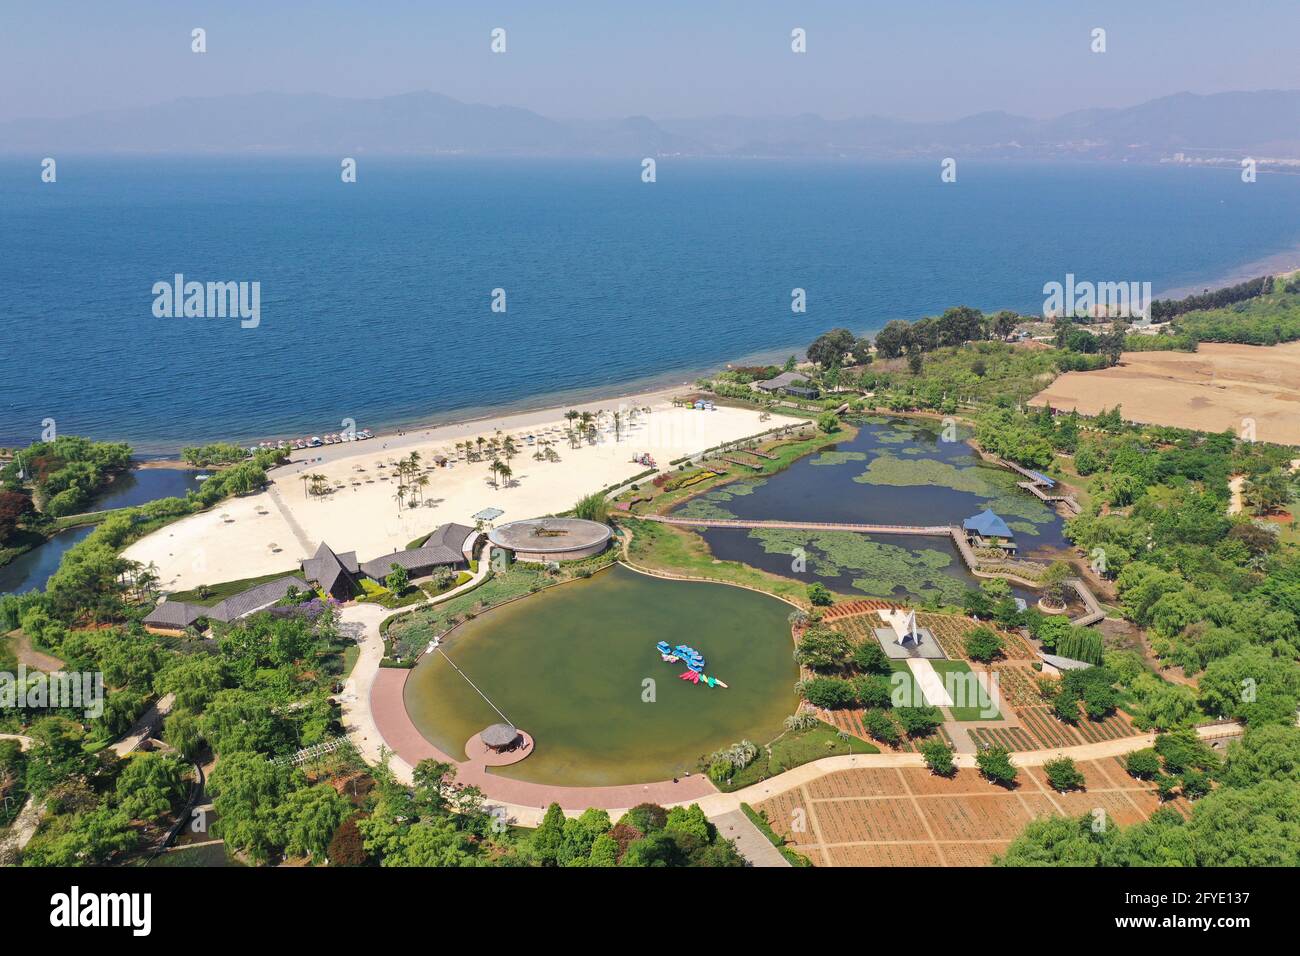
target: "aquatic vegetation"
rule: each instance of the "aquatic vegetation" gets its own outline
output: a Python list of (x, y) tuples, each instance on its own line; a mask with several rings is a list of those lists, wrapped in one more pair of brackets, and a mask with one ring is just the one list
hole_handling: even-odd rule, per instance
[(817, 576), (831, 578), (854, 573), (853, 587), (869, 595), (885, 598), (899, 595), (900, 590), (924, 600), (958, 603), (965, 590), (965, 583), (944, 572), (953, 562), (952, 556), (942, 551), (929, 548), (910, 549), (879, 542), (857, 532), (809, 531), (790, 529), (753, 529), (748, 536), (762, 544), (768, 554), (794, 554), (798, 548), (808, 555), (809, 569)]
[(755, 490), (767, 482), (765, 478), (735, 481), (692, 498), (674, 512), (675, 516), (702, 520), (735, 518), (734, 514), (722, 506), (734, 498), (753, 494)]
[(1056, 518), (1050, 509), (1018, 488), (1015, 474), (1004, 469), (983, 465), (961, 467), (936, 459), (905, 460), (888, 453), (882, 453), (872, 460), (865, 471), (852, 480), (859, 483), (897, 487), (931, 486), (944, 487), (972, 494), (984, 500), (983, 504), (1005, 518), (1024, 519), (1012, 525), (1014, 530), (1030, 535), (1040, 533), (1034, 525), (1052, 523)]
[(808, 463), (813, 466), (838, 465), (855, 461), (865, 461), (867, 457), (866, 453), (860, 452), (836, 451), (827, 450), (822, 452)]

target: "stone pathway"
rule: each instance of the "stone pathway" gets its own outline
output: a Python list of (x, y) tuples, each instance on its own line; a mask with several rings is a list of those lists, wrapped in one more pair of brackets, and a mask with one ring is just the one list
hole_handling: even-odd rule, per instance
[(285, 504), (278, 488), (274, 482), (267, 486), (267, 493), (279, 511), (286, 522), (303, 552), (304, 556), (309, 556), (314, 553), (315, 548), (302, 527), (294, 517), (291, 511)]
[(753, 867), (787, 867), (791, 865), (779, 851), (747, 816), (742, 810), (737, 809), (722, 813), (710, 819), (722, 837), (734, 841), (737, 850)]

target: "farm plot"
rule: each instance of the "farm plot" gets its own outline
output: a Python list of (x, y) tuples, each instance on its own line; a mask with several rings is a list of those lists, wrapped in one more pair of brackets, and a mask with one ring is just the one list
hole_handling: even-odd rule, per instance
[(977, 746), (981, 748), (992, 746), (1004, 746), (1014, 751), (1041, 749), (1041, 747), (1025, 729), (1020, 727), (1008, 727), (1006, 728), (978, 728), (970, 730), (970, 736)]
[(1033, 746), (1024, 749), (1046, 749), (1073, 746), (1080, 744), (1082, 739), (1072, 726), (1060, 720), (1049, 707), (1045, 706), (1019, 708), (1018, 715), (1021, 723), (1034, 740)]
[(983, 841), (962, 843), (943, 842), (939, 844), (948, 867), (991, 866), (995, 856), (1005, 853), (1011, 841)]
[(835, 799), (892, 796), (904, 796), (908, 793), (903, 779), (896, 768), (854, 768), (826, 775), (807, 785), (805, 789), (812, 799)]
[(1022, 664), (1006, 663), (998, 663), (990, 669), (997, 677), (1000, 694), (1004, 703), (1014, 708), (1040, 705), (1044, 702), (1036, 683), (1037, 672)]
[(815, 802), (814, 807), (822, 838), (828, 844), (863, 842), (913, 841), (929, 841), (927, 831), (912, 802), (907, 798), (889, 799), (877, 799)]
[(1009, 840), (1015, 837), (1030, 820), (1038, 816), (1051, 815), (1055, 811), (1047, 797), (1040, 794), (1022, 794), (1007, 792), (993, 795), (967, 795), (958, 797), (921, 800), (921, 805), (936, 839), (956, 841), (994, 839)]
[[(1049, 790), (1042, 767), (1025, 767), (1021, 785), (1011, 791), (991, 784), (970, 768), (961, 769), (951, 778), (938, 777), (923, 768), (855, 768), (828, 774), (802, 787), (755, 804), (768, 815), (774, 830), (785, 836), (819, 866), (962, 866), (989, 865), (1032, 818), (1049, 815), (1088, 816), (1100, 808), (1110, 822), (1125, 826), (1145, 819), (1161, 805), (1151, 783), (1129, 777), (1119, 757), (1079, 763), (1088, 789), (1061, 794)], [(1163, 804), (1186, 816), (1191, 810), (1182, 798)]]
[(846, 867), (937, 867), (942, 863), (937, 849), (931, 843), (886, 843), (882, 844), (862, 844), (828, 847), (823, 851), (829, 856), (835, 866)]

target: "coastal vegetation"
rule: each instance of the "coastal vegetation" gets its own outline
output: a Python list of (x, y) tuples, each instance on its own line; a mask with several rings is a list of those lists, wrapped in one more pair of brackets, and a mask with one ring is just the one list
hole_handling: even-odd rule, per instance
[[(805, 454), (818, 466), (848, 466), (863, 459), (825, 445), (851, 439), (869, 407), (967, 414), (980, 449), (1069, 482), (1083, 509), (1065, 528), (1137, 638), (1126, 644), (1014, 602), (1004, 581), (972, 588), (942, 572), (952, 559), (945, 552), (884, 544), (855, 533), (763, 528), (748, 533), (769, 554), (805, 553), (817, 575), (852, 576), (854, 589), (886, 598), (903, 588), (936, 606), (961, 606), (981, 619), (958, 638), (961, 656), (996, 667), (1015, 657), (1022, 627), (1041, 649), (1095, 665), (1029, 686), (1060, 726), (1097, 725), (1123, 711), (1137, 728), (1161, 730), (1155, 747), (1127, 757), (1128, 773), (1153, 782), (1165, 799), (1192, 801), (1189, 818), (1164, 810), (1144, 823), (1097, 830), (1070, 818), (1034, 822), (1006, 851), (1005, 865), (1136, 863), (1294, 865), (1300, 744), (1293, 724), (1300, 695), (1300, 557), (1284, 535), (1295, 493), (1291, 449), (1214, 434), (1127, 423), (1118, 407), (1094, 418), (1021, 408), (1044, 381), (1077, 361), (1107, 361), (1109, 347), (1064, 330), (1053, 347), (1030, 349), (999, 342), (1015, 328), (1014, 316), (959, 309), (878, 336), (874, 358), (860, 339), (833, 330), (809, 348), (809, 380), (829, 389), (850, 415), (822, 414), (802, 435), (727, 449), (619, 497), (630, 508), (714, 516)], [(354, 653), (329, 607), (276, 609), (218, 629), (211, 647), (149, 634), (137, 623), (157, 590), (156, 574), (119, 557), (126, 544), (176, 518), (262, 487), (276, 456), (210, 446), (187, 450), (193, 464), (224, 465), (197, 493), (115, 512), (68, 552), (45, 592), (0, 599), (0, 624), (76, 669), (103, 671), (109, 689), (103, 719), (37, 710), (5, 713), (0, 725), (39, 741), (28, 754), (0, 742), (0, 788), (45, 801), (45, 819), (22, 862), (77, 865), (120, 861), (149, 846), (185, 805), (193, 757), (220, 757), (209, 786), (217, 807), (217, 836), (249, 862), (349, 860), (359, 865), (734, 865), (739, 859), (696, 808), (638, 807), (616, 823), (597, 810), (567, 821), (555, 806), (532, 832), (495, 828), (476, 789), (459, 785), (449, 765), (421, 763), (409, 788), (345, 748), (317, 767), (293, 769), (293, 754), (343, 734), (331, 694)], [(937, 775), (954, 773), (952, 749), (936, 733), (943, 716), (936, 707), (892, 705), (892, 665), (874, 644), (851, 641), (816, 610), (802, 619), (796, 661), (808, 671), (798, 688), (807, 704), (826, 712), (860, 709), (866, 735), (889, 747), (914, 746)], [(728, 581), (819, 609), (838, 596), (831, 590), (714, 557), (696, 534), (616, 512), (602, 493), (579, 501), (575, 514), (622, 525), (630, 562), (666, 574)], [(410, 664), (431, 640), (492, 607), (601, 569), (619, 557), (616, 548), (597, 558), (551, 567), (516, 564), (496, 571), (471, 593), (385, 621), (385, 664)], [(40, 522), (34, 504), (62, 511), (124, 466), (130, 449), (59, 439), (21, 464), (32, 481), (30, 500), (12, 465), (1, 472), (0, 537)], [(722, 790), (736, 790), (818, 757), (878, 749), (805, 709), (768, 743), (742, 740), (702, 758), (703, 768)], [(855, 481), (879, 487), (938, 486), (979, 495), (1031, 535), (1044, 512), (1003, 470), (907, 456), (875, 453)], [(177, 701), (162, 734), (175, 753), (116, 757), (110, 747), (152, 703), (169, 692)], [(1223, 762), (1188, 729), (1212, 717), (1243, 721), (1247, 733)], [(1018, 778), (1009, 748), (993, 744), (975, 755), (982, 775), (1006, 787)], [(1285, 312), (1297, 290), (1284, 287), (1221, 305), (1220, 311)], [(1081, 769), (1062, 759), (1043, 767), (1050, 786), (1067, 792), (1082, 785)], [(1172, 314), (1184, 334), (1217, 334), (1201, 304)], [(372, 599), (393, 608), (428, 594), (397, 581)], [(1060, 570), (1042, 579), (1052, 609), (1071, 600)], [(1241, 511), (1231, 514), (1231, 477), (1244, 477)], [(366, 781), (360, 793), (332, 785), (344, 778)], [(976, 708), (953, 708), (953, 719), (972, 719)], [(194, 601), (220, 600), (216, 587)]]
[(30, 489), (35, 510), (55, 518), (80, 511), (118, 474), (128, 467), (132, 448), (124, 443), (95, 442), (82, 437), (63, 435), (49, 441), (40, 441), (16, 452), (13, 460), (0, 469), (0, 486), (10, 493), (22, 493), (24, 486)]

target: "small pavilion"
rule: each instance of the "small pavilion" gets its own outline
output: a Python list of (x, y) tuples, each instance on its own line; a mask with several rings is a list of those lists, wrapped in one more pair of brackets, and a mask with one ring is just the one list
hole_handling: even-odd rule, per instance
[(522, 736), (519, 730), (511, 724), (505, 723), (497, 723), (486, 728), (478, 734), (481, 742), (491, 750), (500, 753), (511, 750), (521, 742)]
[(1003, 519), (988, 508), (980, 513), (964, 520), (962, 527), (972, 548), (995, 548), (1014, 554), (1016, 550), (1016, 545), (1012, 531)]

